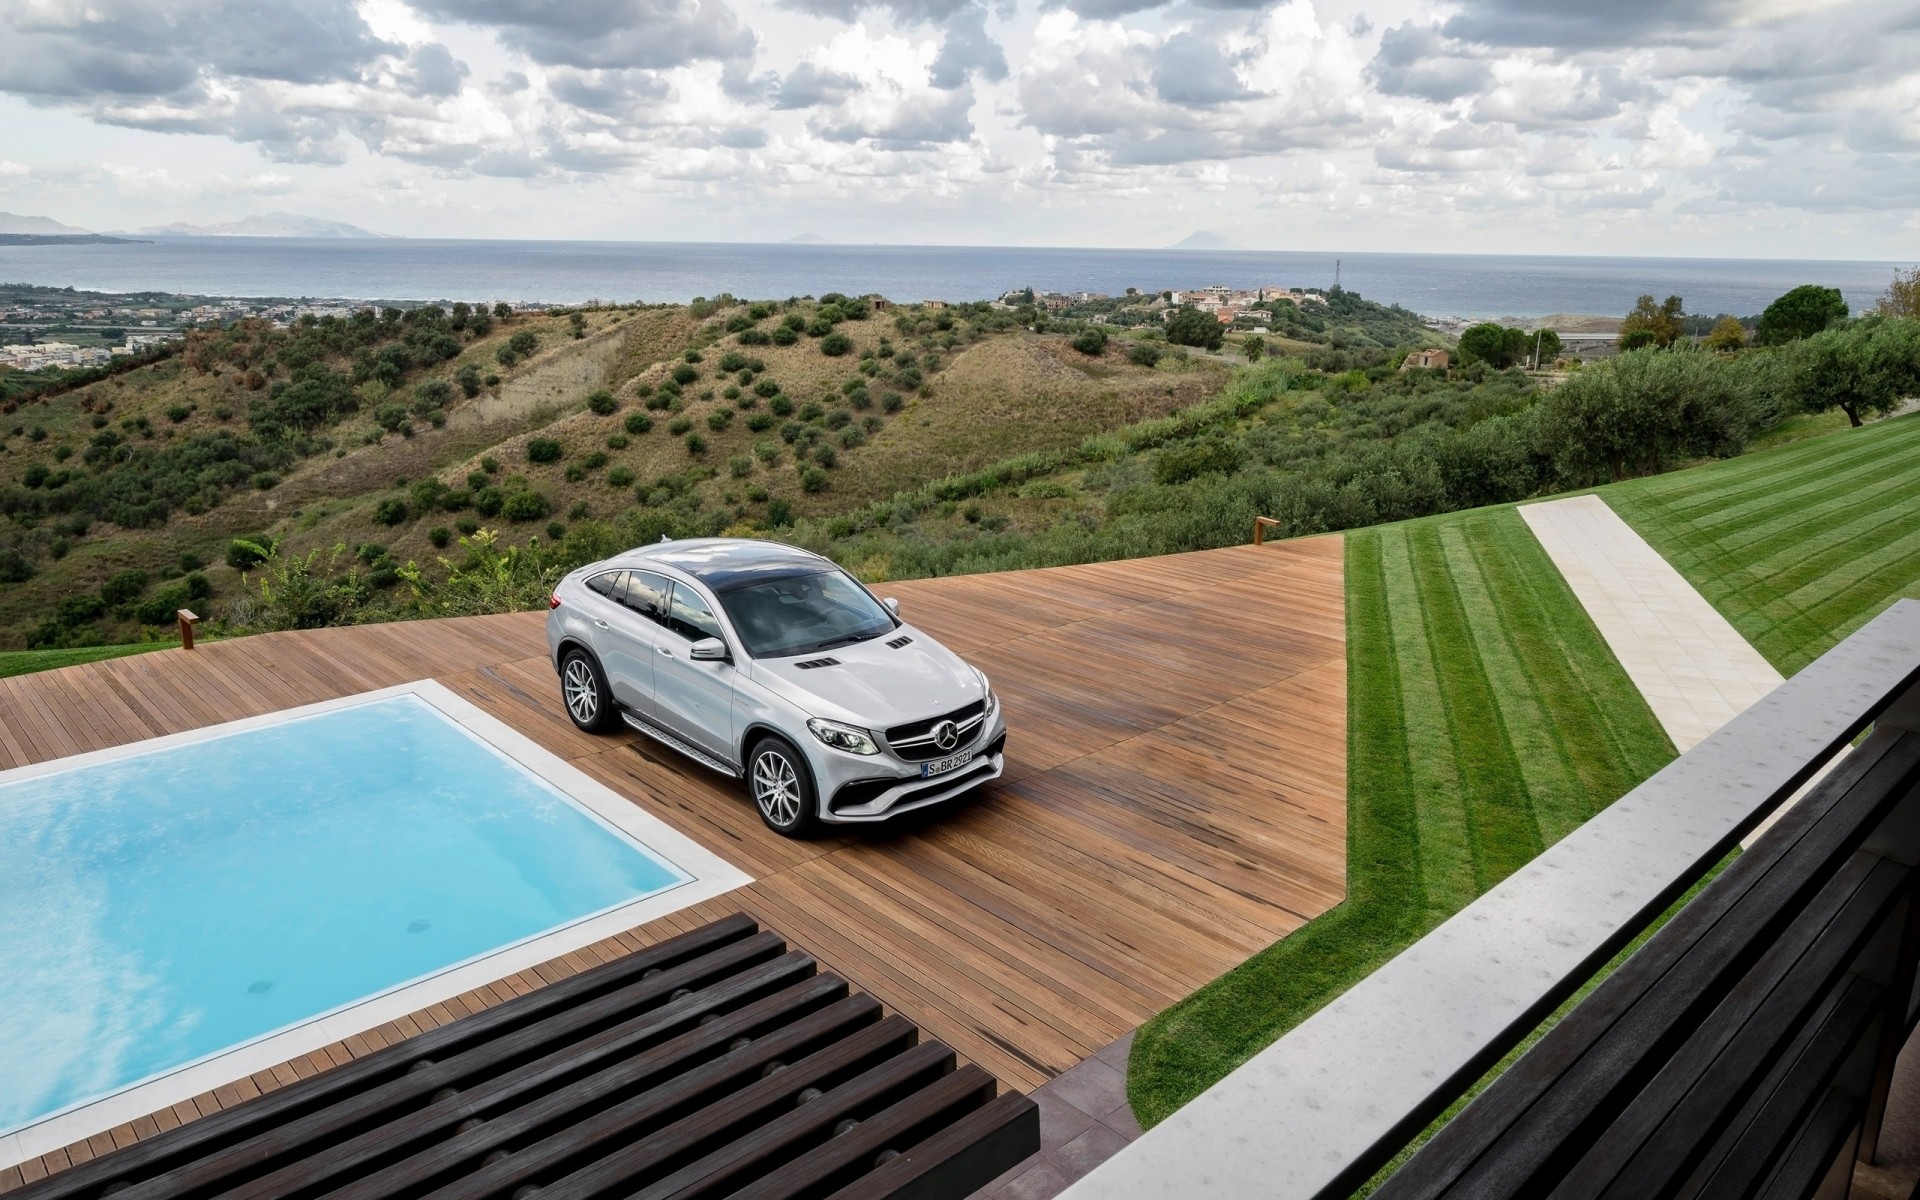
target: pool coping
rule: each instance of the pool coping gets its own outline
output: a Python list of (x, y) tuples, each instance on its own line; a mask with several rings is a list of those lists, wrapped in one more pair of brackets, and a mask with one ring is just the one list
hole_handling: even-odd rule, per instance
[(10, 782), (123, 759), (408, 695), (429, 705), (466, 733), (548, 786), (591, 817), (638, 844), (686, 877), (682, 882), (485, 953), (145, 1079), (104, 1096), (63, 1109), (0, 1134), (0, 1171), (316, 1051), (753, 882), (752, 877), (625, 797), (432, 679), (427, 679), (0, 771), (0, 782)]

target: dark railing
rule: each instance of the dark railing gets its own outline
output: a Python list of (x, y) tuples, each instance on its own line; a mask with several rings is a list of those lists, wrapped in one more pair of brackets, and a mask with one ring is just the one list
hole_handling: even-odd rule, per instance
[(1872, 1159), (1894, 1059), (1916, 1022), (1920, 922), (1920, 602), (1902, 600), (1714, 734), (1447, 921), (1068, 1190), (1070, 1200), (1243, 1196), (1329, 1200), (1348, 1197), (1784, 804), (1779, 820), (1382, 1186), (1379, 1197), (1843, 1196), (1855, 1161)]

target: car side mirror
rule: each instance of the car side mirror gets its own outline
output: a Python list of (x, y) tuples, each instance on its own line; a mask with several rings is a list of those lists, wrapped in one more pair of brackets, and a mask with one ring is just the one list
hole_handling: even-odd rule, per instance
[(703, 661), (726, 661), (730, 657), (726, 643), (720, 639), (710, 637), (694, 641), (689, 650), (689, 657), (694, 660)]
[(900, 601), (896, 598), (888, 597), (883, 599), (882, 603), (891, 614), (897, 618), (900, 611)]

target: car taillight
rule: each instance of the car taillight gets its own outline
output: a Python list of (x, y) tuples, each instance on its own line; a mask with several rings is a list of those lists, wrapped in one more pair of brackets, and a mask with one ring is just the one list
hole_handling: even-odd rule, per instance
[(561, 604), (561, 599), (557, 592), (550, 596), (549, 609), (557, 609)]

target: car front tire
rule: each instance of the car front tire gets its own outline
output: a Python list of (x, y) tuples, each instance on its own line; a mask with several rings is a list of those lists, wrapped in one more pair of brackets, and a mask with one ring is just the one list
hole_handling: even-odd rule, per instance
[(568, 651), (562, 658), (560, 672), (563, 701), (570, 717), (577, 728), (590, 733), (604, 733), (614, 728), (620, 721), (603, 671), (593, 657), (582, 650), (576, 648)]
[(817, 825), (817, 798), (809, 769), (803, 756), (785, 739), (768, 735), (755, 743), (747, 758), (747, 782), (750, 793), (763, 822), (771, 829), (786, 837), (801, 838), (813, 832)]

